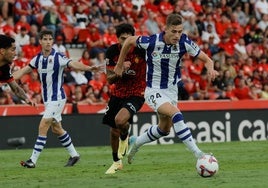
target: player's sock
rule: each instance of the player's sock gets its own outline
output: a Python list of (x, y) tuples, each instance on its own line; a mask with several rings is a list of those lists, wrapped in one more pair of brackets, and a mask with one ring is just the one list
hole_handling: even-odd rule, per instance
[(115, 152), (112, 153), (113, 159), (113, 161), (116, 162), (120, 160), (118, 157), (118, 153), (117, 152), (113, 153)]
[(128, 132), (124, 133), (122, 133), (120, 134), (120, 138), (121, 140), (125, 140), (127, 138), (128, 134)]
[(158, 126), (159, 125), (154, 125), (150, 127), (147, 131), (148, 132), (145, 132), (137, 138), (136, 142), (136, 146), (139, 147), (145, 144), (156, 140), (163, 136), (165, 136), (169, 134), (169, 132), (167, 133), (162, 131)]
[(192, 134), (190, 130), (184, 122), (183, 115), (180, 113), (176, 113), (172, 118), (173, 123), (174, 125), (174, 129), (176, 133), (176, 134), (180, 139), (187, 147), (187, 148), (197, 156), (202, 152), (198, 147), (195, 142), (195, 141), (192, 136)]
[(39, 156), (43, 149), (46, 143), (47, 137), (45, 136), (41, 136), (39, 135), (34, 146), (34, 148), (32, 154), (30, 158), (35, 165), (37, 161), (39, 157)]
[(58, 137), (58, 138), (60, 141), (63, 147), (64, 146), (66, 148), (69, 153), (71, 157), (79, 156), (79, 155), (74, 147), (73, 143), (72, 142), (71, 138), (67, 132), (66, 131), (63, 135)]

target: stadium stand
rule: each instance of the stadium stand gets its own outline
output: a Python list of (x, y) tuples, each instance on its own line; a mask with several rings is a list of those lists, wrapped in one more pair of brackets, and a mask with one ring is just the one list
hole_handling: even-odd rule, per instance
[[(27, 27), (27, 33), (33, 41), (29, 44), (35, 49), (35, 54), (38, 46), (35, 33), (25, 22), (26, 19), (32, 28), (37, 28), (37, 32), (47, 27), (54, 28), (57, 35), (63, 36), (63, 44), (73, 59), (84, 61), (82, 57), (85, 50), (89, 52), (90, 56), (88, 62), (94, 63), (98, 54), (105, 51), (108, 46), (115, 42), (108, 30), (121, 23), (128, 22), (134, 26), (138, 34), (148, 33), (153, 35), (153, 30), (149, 30), (146, 26), (152, 26), (163, 32), (163, 27), (166, 16), (173, 11), (184, 17), (184, 32), (202, 48), (215, 62), (215, 67), (220, 73), (219, 77), (212, 83), (208, 83), (206, 79), (206, 72), (203, 66), (203, 62), (197, 62), (193, 59), (187, 57), (183, 59), (181, 71), (184, 84), (179, 88), (183, 95), (178, 97), (182, 100), (218, 100), (267, 99), (268, 93), (267, 89), (268, 81), (268, 65), (267, 61), (268, 53), (268, 21), (267, 2), (260, 0), (253, 1), (223, 0), (147, 0), (137, 1), (115, 0), (78, 0), (74, 1), (68, 0), (45, 0), (35, 1), (15, 0), (0, 5), (0, 33), (16, 37), (20, 36), (21, 28)], [(30, 47), (19, 44), (17, 60), (13, 63), (14, 70), (20, 68), (29, 62), (29, 53)], [(70, 75), (71, 70), (66, 70), (66, 81), (65, 86), (68, 97), (68, 102), (72, 102), (75, 87), (74, 78)], [(2, 104), (10, 104), (19, 103), (11, 92), (7, 91), (5, 84), (1, 84), (0, 95), (3, 99)], [(113, 87), (104, 84), (105, 94), (95, 92), (96, 97), (105, 96), (105, 102), (110, 91)], [(55, 23), (48, 23), (46, 19), (55, 14), (57, 19)], [(94, 75), (86, 75), (89, 84)], [(39, 90), (29, 91), (29, 95), (33, 96)], [(21, 85), (29, 83), (24, 80), (19, 81)], [(23, 52), (27, 52), (27, 58)]]

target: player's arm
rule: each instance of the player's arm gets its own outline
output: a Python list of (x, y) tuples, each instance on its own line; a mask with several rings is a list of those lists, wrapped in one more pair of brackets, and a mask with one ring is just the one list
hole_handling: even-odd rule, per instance
[(123, 73), (122, 77), (121, 77), (116, 74), (115, 74), (114, 70), (111, 69), (113, 68), (106, 68), (106, 70), (107, 80), (109, 84), (113, 84), (114, 83), (120, 79), (123, 79), (128, 77), (133, 76), (133, 72), (136, 73), (132, 70), (129, 70), (130, 66), (131, 66), (131, 62), (129, 61), (125, 61), (123, 64), (123, 71), (124, 69)]
[(117, 75), (116, 75), (114, 71), (110, 69), (106, 69), (107, 80), (109, 84), (112, 84), (119, 80), (121, 78)]
[(12, 80), (14, 81), (8, 83), (10, 87), (16, 96), (17, 96), (26, 103), (33, 106), (36, 106), (36, 104), (29, 99), (26, 94), (24, 90), (19, 86), (15, 80)]
[(88, 66), (84, 64), (81, 62), (77, 62), (71, 61), (68, 65), (69, 67), (77, 70), (86, 71), (90, 71), (95, 72), (104, 71), (104, 69), (105, 65), (93, 66)]
[(209, 58), (207, 54), (206, 54), (202, 51), (200, 51), (199, 55), (197, 57), (206, 64), (205, 65), (205, 66), (207, 69), (208, 78), (211, 80), (214, 80), (219, 73), (215, 70), (214, 69), (214, 64), (211, 58)]
[(116, 75), (121, 76), (122, 76), (124, 69), (124, 63), (126, 56), (131, 48), (134, 46), (136, 46), (136, 40), (137, 40), (139, 36), (131, 36), (127, 38), (124, 43), (120, 52), (120, 53), (117, 64), (116, 65), (114, 69), (114, 70), (116, 74)]
[(22, 76), (31, 72), (32, 72), (32, 68), (28, 65), (24, 67), (23, 68), (18, 70), (19, 71), (16, 71), (12, 74), (15, 80), (19, 80)]
[(24, 67), (23, 68), (18, 70), (19, 71), (15, 71), (12, 75), (14, 79), (16, 80), (13, 81), (8, 83), (10, 87), (16, 96), (17, 96), (22, 100), (26, 102), (24, 103), (34, 106), (36, 106), (36, 103), (35, 103), (28, 98), (24, 90), (18, 85), (16, 81), (14, 81), (17, 80), (19, 80), (23, 75), (28, 74), (34, 70), (28, 65)]

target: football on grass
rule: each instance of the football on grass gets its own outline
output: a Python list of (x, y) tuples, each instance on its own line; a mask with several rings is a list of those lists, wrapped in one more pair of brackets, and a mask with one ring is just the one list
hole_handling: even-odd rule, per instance
[(198, 159), (196, 165), (196, 169), (199, 175), (203, 177), (211, 177), (217, 173), (219, 169), (219, 165), (217, 160), (213, 155), (209, 154), (205, 154), (204, 156)]

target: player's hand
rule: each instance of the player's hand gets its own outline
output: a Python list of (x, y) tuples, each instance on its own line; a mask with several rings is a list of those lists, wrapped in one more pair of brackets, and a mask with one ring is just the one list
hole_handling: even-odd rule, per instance
[(29, 99), (27, 99), (26, 98), (25, 103), (32, 106), (37, 107), (37, 106), (36, 102), (33, 101)]
[(136, 72), (134, 70), (128, 69), (129, 70), (125, 70), (123, 73), (122, 78), (134, 78), (136, 76)]
[(123, 64), (124, 70), (126, 70), (130, 69), (131, 63), (130, 61), (125, 61)]
[(107, 69), (106, 71), (108, 83), (111, 84), (112, 84), (116, 82), (122, 78), (114, 73), (116, 72), (112, 71), (114, 70)]
[(123, 67), (120, 67), (116, 65), (114, 69), (114, 72), (117, 76), (122, 77), (123, 71)]
[(208, 79), (212, 81), (214, 81), (217, 76), (219, 75), (218, 71), (214, 70), (208, 70), (207, 75), (208, 75)]
[(93, 72), (105, 72), (105, 64), (101, 64), (99, 65), (95, 65), (90, 67), (90, 70)]

